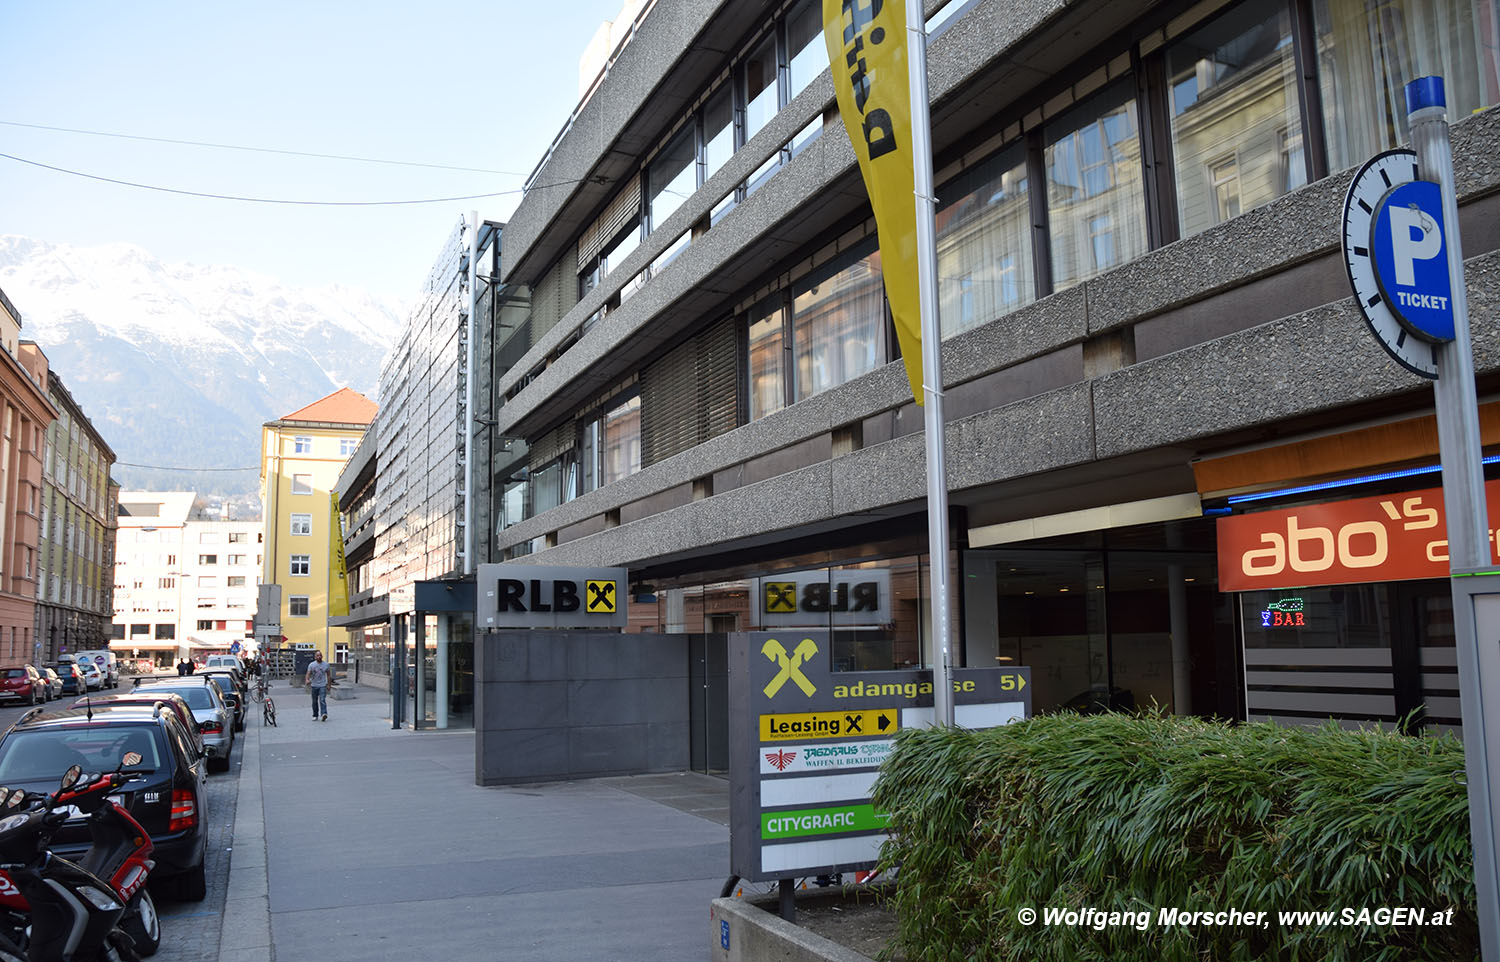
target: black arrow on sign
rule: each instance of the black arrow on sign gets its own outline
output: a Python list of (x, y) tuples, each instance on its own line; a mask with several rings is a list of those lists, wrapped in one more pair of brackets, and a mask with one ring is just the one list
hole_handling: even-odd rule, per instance
[(891, 723), (891, 719), (883, 713), (878, 716), (877, 722), (879, 731), (883, 732), (888, 728)]

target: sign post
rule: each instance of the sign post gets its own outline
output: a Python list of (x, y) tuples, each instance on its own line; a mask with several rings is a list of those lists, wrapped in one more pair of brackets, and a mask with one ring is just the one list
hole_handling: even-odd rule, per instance
[(1408, 369), (1433, 379), (1454, 611), (1454, 624), (1482, 957), (1489, 962), (1500, 960), (1500, 874), (1495, 847), (1500, 832), (1495, 801), (1500, 794), (1500, 706), (1485, 700), (1500, 687), (1500, 580), (1490, 545), (1469, 321), (1443, 79), (1431, 75), (1407, 83), (1406, 96), (1413, 151), (1388, 151), (1365, 164), (1351, 185), (1344, 212), (1344, 254), (1350, 279), (1367, 323), (1384, 348)]

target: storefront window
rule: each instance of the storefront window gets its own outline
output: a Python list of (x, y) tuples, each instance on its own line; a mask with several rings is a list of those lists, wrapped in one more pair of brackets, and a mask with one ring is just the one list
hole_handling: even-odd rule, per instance
[[(1167, 52), (1171, 105), (1171, 135), (1181, 236), (1189, 236), (1280, 196), (1305, 181), (1290, 16), (1285, 2), (1257, 0), (1242, 5), (1174, 43)], [(1295, 156), (1287, 147), (1294, 140)]]
[(1438, 75), (1444, 77), (1448, 118), (1454, 122), (1500, 100), (1500, 0), (1408, 0), (1375, 4), (1362, 0), (1314, 0), (1319, 75), (1331, 170), (1357, 165), (1375, 153), (1408, 141), (1404, 84), (1421, 76)]
[(944, 338), (988, 322), (1035, 299), (1027, 173), (1023, 146), (1017, 144), (947, 184), (939, 191), (942, 201), (936, 217), (942, 331)]
[(886, 362), (884, 295), (880, 253), (871, 242), (804, 281), (794, 290), (793, 339), (796, 370), (796, 400), (800, 400), (874, 370)]
[(749, 317), (747, 361), (749, 368), (749, 387), (750, 419), (753, 420), (782, 409), (785, 405), (785, 364), (782, 297), (776, 293), (754, 306)]
[(1045, 127), (1045, 163), (1053, 284), (1060, 291), (1146, 253), (1145, 208), (1136, 108), (1132, 85), (1123, 82), (1110, 88)]

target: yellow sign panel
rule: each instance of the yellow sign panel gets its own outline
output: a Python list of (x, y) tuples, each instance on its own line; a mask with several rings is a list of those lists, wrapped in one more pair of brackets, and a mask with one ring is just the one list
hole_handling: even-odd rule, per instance
[(816, 691), (816, 687), (801, 670), (801, 665), (818, 652), (817, 644), (809, 638), (803, 638), (790, 653), (778, 639), (768, 639), (762, 647), (762, 653), (779, 667), (779, 671), (764, 688), (764, 694), (769, 698), (774, 696), (788, 680), (792, 681), (810, 698)]
[(615, 581), (599, 580), (586, 580), (586, 611), (590, 613), (615, 613), (617, 604), (617, 586)]
[(899, 727), (899, 710), (894, 708), (851, 711), (827, 711), (796, 713), (775, 713), (759, 715), (760, 738), (761, 742), (776, 741), (875, 736), (892, 733)]
[(778, 582), (768, 581), (763, 583), (764, 595), (764, 612), (769, 613), (795, 613), (797, 609), (796, 590), (797, 582)]

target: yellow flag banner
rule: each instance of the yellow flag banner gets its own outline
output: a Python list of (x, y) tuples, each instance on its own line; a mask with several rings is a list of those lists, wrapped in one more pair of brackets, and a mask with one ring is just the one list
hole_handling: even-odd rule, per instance
[(899, 0), (823, 0), (824, 32), (840, 114), (854, 148), (872, 206), (879, 237), (884, 282), (913, 395), (919, 405), (923, 403), (921, 322), (919, 302), (915, 188), (911, 133), (910, 81), (907, 54), (905, 4)]
[(328, 602), (327, 613), (329, 617), (346, 616), (350, 614), (346, 564), (339, 507), (338, 495), (335, 491), (330, 493), (331, 500), (328, 593)]

